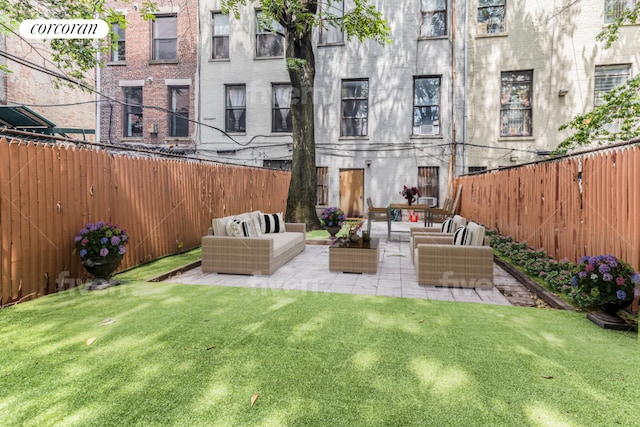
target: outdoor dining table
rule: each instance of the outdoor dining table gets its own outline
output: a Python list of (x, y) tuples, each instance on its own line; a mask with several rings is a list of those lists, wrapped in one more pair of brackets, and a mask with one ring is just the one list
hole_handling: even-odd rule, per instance
[[(399, 204), (393, 203), (389, 205), (389, 211), (396, 209), (403, 209), (417, 211), (422, 211), (424, 214), (424, 226), (432, 226), (432, 216), (431, 214), (433, 209), (431, 206), (424, 204)], [(392, 221), (390, 211), (387, 217), (388, 233), (388, 238), (392, 231), (391, 225)]]

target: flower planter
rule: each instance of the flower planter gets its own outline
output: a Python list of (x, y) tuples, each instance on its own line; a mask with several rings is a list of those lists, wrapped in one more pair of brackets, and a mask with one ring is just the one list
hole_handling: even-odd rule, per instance
[(122, 254), (118, 254), (110, 257), (90, 257), (83, 259), (82, 263), (84, 267), (88, 272), (97, 278), (85, 287), (90, 290), (98, 290), (113, 286), (119, 285), (121, 283), (115, 280), (111, 280), (113, 273), (119, 266), (124, 255)]

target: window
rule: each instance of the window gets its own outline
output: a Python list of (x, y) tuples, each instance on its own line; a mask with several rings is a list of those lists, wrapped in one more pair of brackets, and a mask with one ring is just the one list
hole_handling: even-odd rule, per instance
[(418, 187), (420, 191), (421, 197), (430, 197), (435, 198), (435, 204), (437, 205), (439, 194), (439, 167), (435, 166), (428, 167), (418, 167)]
[[(327, 27), (321, 26), (320, 29), (320, 35), (319, 44), (340, 44), (344, 42), (344, 32), (337, 26), (332, 25), (329, 23), (322, 23)], [(339, 20), (343, 18), (344, 14), (344, 6), (343, 1), (334, 1), (326, 11), (326, 14), (332, 15), (332, 19), (336, 19)]]
[(487, 167), (485, 166), (469, 166), (468, 169), (468, 173), (470, 174), (479, 173), (487, 170)]
[(117, 23), (112, 24), (112, 31), (118, 38), (113, 38), (111, 47), (110, 56), (110, 61), (117, 62), (121, 61), (125, 61), (125, 30)]
[(630, 75), (630, 65), (595, 66), (595, 70), (594, 105), (597, 106), (604, 104), (604, 96), (616, 87), (626, 82)]
[(413, 135), (436, 135), (440, 134), (439, 111), (440, 77), (416, 77), (414, 80), (414, 98), (413, 121)]
[[(605, 103), (605, 95), (615, 88), (625, 83), (628, 79), (630, 75), (630, 64), (624, 65), (598, 66), (595, 69), (594, 102), (596, 107)], [(609, 132), (619, 132), (621, 124), (619, 120), (615, 120), (604, 125), (604, 128)]]
[(256, 57), (284, 57), (284, 28), (279, 23), (274, 21), (270, 22), (264, 18), (262, 11), (256, 11), (257, 32), (256, 35)]
[(604, 18), (605, 23), (610, 23), (616, 20), (626, 10), (633, 8), (637, 4), (638, 0), (605, 0), (605, 20)]
[(229, 16), (221, 13), (213, 13), (213, 24), (212, 55), (212, 59), (229, 59)]
[(124, 130), (123, 137), (143, 137), (143, 114), (142, 103), (143, 87), (124, 87), (124, 100), (125, 104), (124, 108), (125, 112), (124, 123)]
[(152, 60), (173, 60), (177, 59), (177, 18), (174, 14), (170, 16), (156, 16), (156, 20), (152, 23), (153, 33), (153, 45)]
[(292, 121), (290, 105), (291, 91), (291, 85), (287, 84), (274, 84), (272, 87), (273, 96), (272, 97), (272, 132), (292, 132)]
[(504, 23), (505, 19), (505, 0), (479, 0), (478, 7), (477, 30), (478, 34), (487, 34), (500, 33), (505, 31), (505, 27)]
[(361, 80), (343, 80), (341, 94), (342, 100), (341, 104), (342, 108), (342, 115), (340, 136), (367, 136), (368, 108), (368, 78)]
[(226, 87), (226, 102), (225, 125), (225, 130), (229, 132), (246, 132), (246, 89), (245, 85), (231, 85)]
[(189, 136), (189, 123), (188, 119), (189, 115), (189, 89), (188, 85), (183, 87), (169, 87), (169, 109), (172, 113), (169, 113), (169, 135), (173, 137), (185, 137)]
[(263, 167), (265, 168), (286, 171), (291, 171), (292, 169), (292, 160), (275, 160), (271, 159), (273, 160), (263, 160)]
[(515, 72), (505, 72), (501, 73), (501, 136), (531, 136), (532, 132), (532, 87), (533, 71), (519, 71)]
[(421, 0), (422, 18), (420, 34), (423, 37), (445, 36), (447, 33), (446, 23), (447, 19), (447, 0)]
[(317, 181), (317, 205), (324, 206), (328, 205), (328, 167), (316, 167)]

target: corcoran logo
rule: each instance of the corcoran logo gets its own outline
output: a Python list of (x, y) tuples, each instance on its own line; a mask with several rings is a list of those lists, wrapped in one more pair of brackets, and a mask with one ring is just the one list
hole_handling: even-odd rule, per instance
[(36, 20), (26, 20), (21, 23), (19, 29), (22, 36), (26, 38), (47, 39), (80, 39), (89, 38), (94, 39), (103, 38), (107, 36), (109, 29), (108, 25), (105, 21), (97, 19), (40, 19)]

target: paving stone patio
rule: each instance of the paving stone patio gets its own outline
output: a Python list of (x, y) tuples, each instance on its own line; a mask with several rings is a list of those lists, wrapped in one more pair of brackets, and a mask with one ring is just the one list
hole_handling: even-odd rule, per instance
[(418, 285), (409, 250), (409, 228), (416, 225), (411, 223), (394, 223), (390, 238), (387, 238), (386, 223), (372, 223), (371, 237), (380, 237), (380, 262), (377, 274), (357, 274), (330, 272), (328, 268), (328, 245), (308, 244), (305, 251), (270, 276), (254, 276), (205, 273), (198, 267), (166, 280), (167, 282), (214, 286), (227, 286), (250, 287), (265, 293), (271, 289), (296, 290), (314, 292), (328, 292), (452, 301), (504, 305), (514, 305), (498, 288), (511, 290), (511, 293), (528, 292), (519, 282), (501, 268), (494, 264), (494, 287), (490, 289), (468, 289), (435, 287)]

